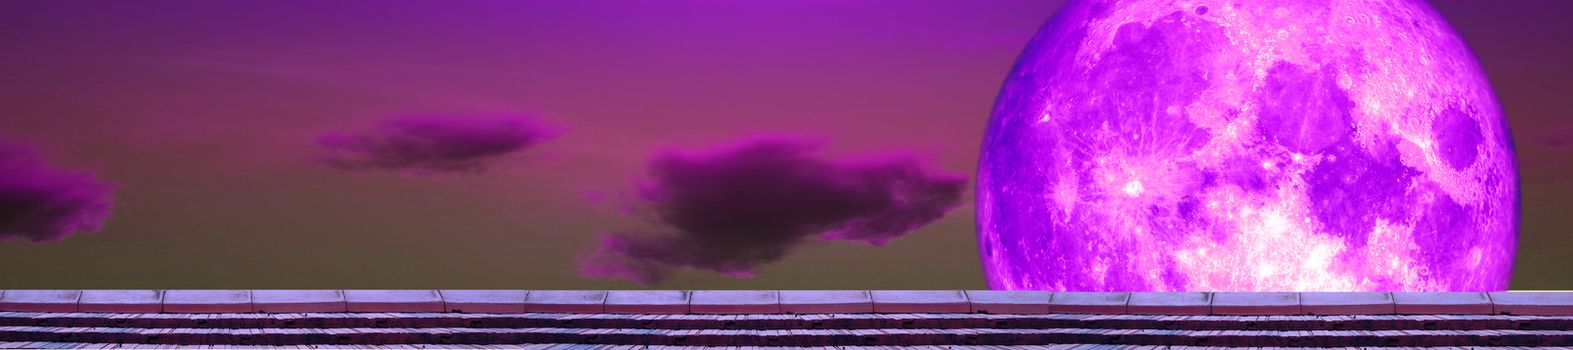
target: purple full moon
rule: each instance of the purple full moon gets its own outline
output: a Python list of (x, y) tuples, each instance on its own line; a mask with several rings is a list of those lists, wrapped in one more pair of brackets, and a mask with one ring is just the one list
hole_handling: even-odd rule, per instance
[(991, 288), (1078, 291), (1476, 291), (1506, 289), (1516, 246), (1518, 189), (1512, 145), (1505, 118), (1473, 53), (1437, 12), (1419, 0), (1329, 0), (1281, 1), (1140, 0), (1132, 1), (1070, 1), (1039, 31), (1009, 75), (990, 117), (979, 168), (977, 198), (980, 254)]

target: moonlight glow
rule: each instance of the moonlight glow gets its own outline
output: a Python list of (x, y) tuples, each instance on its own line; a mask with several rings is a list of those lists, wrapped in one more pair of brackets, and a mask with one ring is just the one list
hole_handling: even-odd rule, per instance
[(1466, 45), (1434, 10), (1417, 0), (1225, 1), (1142, 0), (1117, 2), (1071, 1), (1035, 36), (1005, 84), (989, 122), (978, 178), (980, 254), (993, 288), (1097, 291), (1258, 290), (1505, 290), (1516, 245), (1517, 181), (1507, 124), (1484, 76)]

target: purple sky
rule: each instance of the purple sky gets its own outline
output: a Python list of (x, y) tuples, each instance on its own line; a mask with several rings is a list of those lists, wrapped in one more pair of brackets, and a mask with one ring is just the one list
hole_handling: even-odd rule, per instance
[[(761, 265), (754, 278), (736, 279), (701, 270), (680, 269), (657, 288), (979, 288), (984, 285), (975, 250), (970, 184), (985, 120), (1001, 81), (1025, 42), (1058, 5), (1059, 1), (379, 1), (0, 1), (0, 139), (32, 145), (52, 164), (116, 184), (114, 214), (101, 232), (48, 244), (0, 243), (0, 287), (73, 288), (633, 288), (634, 282), (582, 278), (576, 258), (610, 232), (665, 229), (661, 223), (623, 215), (621, 205), (649, 174), (650, 160), (668, 149), (711, 152), (761, 134), (824, 140), (814, 158), (834, 162), (866, 154), (904, 153), (935, 174), (959, 174), (968, 179), (960, 204), (942, 218), (881, 248), (809, 239), (782, 260)], [(1514, 288), (1573, 288), (1556, 253), (1531, 249), (1572, 245), (1573, 220), (1552, 204), (1573, 200), (1569, 146), (1555, 146), (1573, 132), (1565, 97), (1573, 93), (1573, 58), (1564, 2), (1439, 2), (1439, 7), (1475, 47), (1502, 97), (1517, 138), (1525, 180), (1524, 247)], [(409, 166), (389, 171), (341, 171), (322, 162), (324, 132), (372, 141), (409, 137), (384, 122), (406, 116), (469, 118), (523, 116), (562, 132), (551, 138), (503, 139), (504, 152), (478, 157), (485, 171), (445, 176), (406, 176)], [(378, 147), (340, 147), (376, 159)]]

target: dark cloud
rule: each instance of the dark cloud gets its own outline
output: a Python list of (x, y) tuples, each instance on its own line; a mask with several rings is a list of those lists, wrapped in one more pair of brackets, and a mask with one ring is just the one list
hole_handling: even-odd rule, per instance
[(751, 276), (758, 266), (782, 259), (811, 235), (830, 240), (845, 240), (880, 246), (938, 219), (959, 205), (966, 181), (964, 176), (931, 170), (910, 157), (855, 160), (830, 160), (815, 156), (816, 143), (778, 139), (752, 141), (705, 154), (661, 153), (649, 164), (650, 182), (642, 185), (637, 203), (663, 230), (652, 232), (630, 231), (604, 235), (596, 248), (580, 256), (580, 272), (589, 277), (627, 279), (647, 283), (661, 282), (678, 268), (702, 269), (738, 277)]
[(95, 180), (91, 174), (56, 168), (47, 163), (30, 147), (0, 140), (0, 243), (23, 238), (34, 243), (55, 242), (81, 232), (91, 233), (98, 231), (110, 216), (114, 186)]
[(524, 150), (555, 137), (560, 133), (529, 118), (516, 116), (479, 118), (468, 118), (425, 116), (415, 116), (384, 120), (374, 131), (363, 133), (327, 133), (320, 136), (316, 142), (330, 152), (319, 160), (340, 170), (389, 170), (423, 174), (436, 173), (483, 173), (490, 163), (508, 154)]

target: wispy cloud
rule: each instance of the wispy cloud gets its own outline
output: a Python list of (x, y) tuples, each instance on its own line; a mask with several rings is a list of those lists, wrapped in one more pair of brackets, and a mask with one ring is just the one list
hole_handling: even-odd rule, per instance
[(476, 117), (412, 116), (388, 119), (380, 123), (374, 130), (358, 133), (332, 132), (320, 135), (317, 142), (329, 152), (319, 160), (337, 169), (354, 171), (375, 170), (395, 171), (418, 174), (447, 173), (480, 173), (486, 171), (491, 163), (507, 156), (536, 146), (559, 135), (559, 132), (530, 118), (521, 116)]

